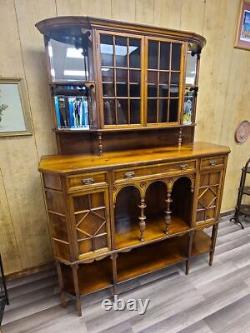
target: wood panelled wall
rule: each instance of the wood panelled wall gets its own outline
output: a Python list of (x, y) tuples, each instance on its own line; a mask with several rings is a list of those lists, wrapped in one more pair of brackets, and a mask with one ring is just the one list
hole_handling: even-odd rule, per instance
[(250, 52), (233, 48), (240, 0), (88, 0), (0, 0), (0, 38), (1, 42), (0, 63), (0, 77), (20, 77), (24, 78), (28, 95), (33, 128), (33, 136), (23, 137), (0, 138), (0, 250), (3, 255), (6, 272), (11, 273), (20, 271), (49, 262), (51, 258), (51, 249), (48, 237), (47, 219), (40, 176), (37, 170), (38, 161), (41, 155), (54, 153), (56, 149), (54, 136), (51, 130), (52, 122), (50, 114), (43, 42), (42, 37), (33, 25), (41, 19), (58, 15), (89, 15), (192, 31), (202, 34), (207, 38), (207, 44), (202, 55), (198, 104), (198, 125), (195, 139), (228, 145), (233, 149), (229, 159), (223, 203), (223, 211), (234, 209), (241, 168), (249, 156), (249, 141), (243, 145), (237, 145), (234, 141), (235, 126), (241, 121), (249, 118), (250, 74)]

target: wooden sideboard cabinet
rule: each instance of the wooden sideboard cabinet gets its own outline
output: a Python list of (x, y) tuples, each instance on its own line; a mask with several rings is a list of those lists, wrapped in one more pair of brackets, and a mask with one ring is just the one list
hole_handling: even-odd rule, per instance
[[(195, 120), (200, 54), (206, 40), (197, 34), (86, 17), (56, 17), (39, 22), (36, 26), (44, 36), (55, 131), (58, 147), (58, 155), (42, 157), (38, 168), (42, 174), (50, 225), (50, 232), (58, 273), (62, 305), (66, 304), (67, 294), (75, 296), (77, 309), (81, 315), (81, 296), (109, 287), (113, 294), (119, 292), (119, 284), (134, 278), (183, 261), (188, 275), (191, 258), (204, 253), (209, 253), (209, 264), (212, 265), (216, 241), (227, 159), (230, 151), (228, 147), (206, 143), (194, 143)], [(212, 226), (211, 236), (204, 230)]]
[[(127, 280), (182, 261), (186, 263), (186, 274), (189, 271), (190, 257), (209, 252), (211, 266), (213, 258), (224, 179), (229, 149), (225, 147), (203, 143), (197, 143), (190, 146), (184, 146), (179, 149), (173, 147), (106, 153), (101, 156), (89, 156), (83, 155), (46, 157), (41, 160), (39, 169), (43, 174), (44, 185), (50, 222), (51, 234), (62, 294), (66, 292), (76, 295), (78, 311), (80, 311), (80, 296), (104, 288), (113, 287), (114, 293), (118, 284)], [(213, 232), (211, 238), (202, 230), (213, 225)]]

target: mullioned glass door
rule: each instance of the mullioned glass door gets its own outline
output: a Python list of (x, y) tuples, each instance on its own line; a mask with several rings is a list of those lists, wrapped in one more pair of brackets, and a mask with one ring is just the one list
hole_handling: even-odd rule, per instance
[(99, 44), (100, 50), (99, 54), (100, 58), (100, 72), (102, 88), (102, 97), (103, 123), (104, 127), (125, 126), (140, 126), (142, 122), (142, 46), (142, 38), (135, 35), (119, 34), (104, 32), (100, 32), (99, 37)]
[(164, 40), (165, 39), (147, 39), (147, 52), (146, 75), (146, 122), (149, 124), (160, 124), (164, 125), (178, 123), (179, 121), (179, 116), (181, 108), (180, 102), (182, 93), (181, 94), (182, 82), (182, 52), (183, 45), (181, 42)]

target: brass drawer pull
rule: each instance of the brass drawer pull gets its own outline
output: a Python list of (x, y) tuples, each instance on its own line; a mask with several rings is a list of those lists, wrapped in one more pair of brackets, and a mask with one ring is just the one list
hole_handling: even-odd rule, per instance
[(94, 183), (95, 182), (93, 178), (86, 178), (81, 180), (81, 184), (85, 185), (89, 185)]
[(180, 166), (181, 170), (184, 170), (188, 168), (188, 164), (181, 164)]
[(133, 178), (135, 176), (135, 172), (133, 171), (129, 171), (125, 173), (124, 176), (124, 177), (130, 179), (128, 178)]
[(217, 163), (217, 161), (215, 160), (210, 160), (210, 162), (209, 162), (211, 166), (215, 166)]

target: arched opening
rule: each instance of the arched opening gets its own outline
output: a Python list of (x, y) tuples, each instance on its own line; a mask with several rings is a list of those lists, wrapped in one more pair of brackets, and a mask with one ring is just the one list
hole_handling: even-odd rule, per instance
[(164, 212), (166, 209), (166, 204), (165, 200), (167, 196), (167, 191), (166, 186), (163, 182), (159, 181), (150, 184), (146, 191), (145, 202), (147, 206), (145, 210), (145, 214), (147, 219), (146, 221), (152, 221), (156, 219), (163, 218), (164, 216)]
[(139, 190), (135, 187), (131, 186), (127, 186), (120, 190), (118, 194), (116, 199), (115, 214), (115, 239), (117, 248), (125, 247), (131, 242), (138, 241), (138, 225), (139, 221), (138, 217), (140, 216), (140, 210), (138, 206), (140, 203), (140, 195)]
[(185, 177), (181, 177), (175, 181), (172, 191), (172, 201), (171, 205), (172, 217), (180, 219), (189, 225), (191, 224), (192, 204), (192, 203), (191, 180), (189, 178)]

